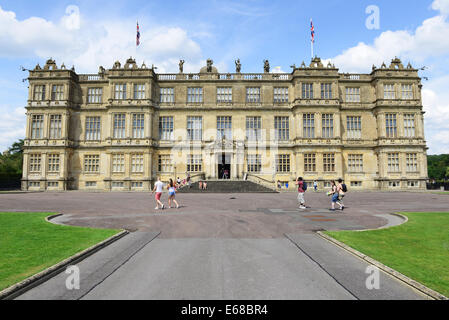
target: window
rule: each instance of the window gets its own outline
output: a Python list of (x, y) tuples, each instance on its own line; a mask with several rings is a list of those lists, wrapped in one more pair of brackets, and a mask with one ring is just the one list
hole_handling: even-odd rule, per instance
[(400, 181), (389, 181), (389, 187), (391, 187), (395, 188), (400, 187)]
[(42, 139), (43, 137), (43, 115), (32, 115), (31, 130), (31, 138), (34, 139)]
[(306, 138), (315, 138), (315, 123), (314, 114), (303, 114), (303, 137)]
[(250, 88), (246, 88), (246, 102), (249, 103), (260, 103), (260, 88), (258, 87), (248, 87)]
[(413, 114), (404, 114), (404, 136), (410, 138), (416, 137), (415, 136), (415, 115)]
[(134, 99), (138, 100), (145, 99), (146, 96), (145, 91), (145, 84), (134, 84)]
[(50, 115), (50, 139), (60, 139), (61, 137), (61, 125), (62, 115)]
[(335, 172), (335, 155), (331, 153), (332, 154), (323, 154), (323, 171), (326, 172)]
[(289, 99), (289, 97), (288, 88), (274, 88), (273, 97), (274, 95), (274, 103), (288, 103)]
[(49, 154), (48, 157), (48, 172), (51, 173), (59, 173), (60, 169), (60, 155), (58, 154)]
[(202, 117), (200, 116), (192, 116), (187, 118), (187, 129), (188, 139), (191, 140), (201, 141), (202, 139)]
[(159, 118), (159, 135), (161, 140), (170, 141), (174, 140), (174, 130), (173, 117), (169, 116), (163, 116)]
[(261, 134), (261, 117), (246, 117), (246, 135), (248, 140), (251, 141), (259, 141), (262, 139)]
[(288, 141), (289, 139), (289, 117), (275, 117), (275, 137), (277, 141)]
[(32, 188), (40, 188), (40, 182), (29, 182), (29, 187)]
[(34, 100), (38, 101), (42, 101), (45, 100), (45, 92), (46, 86), (44, 85), (36, 85), (34, 88)]
[(322, 137), (325, 138), (333, 138), (333, 114), (323, 114), (322, 117)]
[(143, 182), (132, 182), (131, 186), (133, 187), (131, 188), (143, 188)]
[(221, 116), (217, 117), (217, 138), (218, 140), (227, 139), (232, 139), (232, 118), (227, 116)]
[(190, 103), (202, 103), (203, 101), (203, 88), (188, 88), (188, 96), (187, 102)]
[(47, 184), (48, 188), (57, 188), (59, 186), (59, 182), (48, 182)]
[(125, 126), (126, 120), (126, 114), (114, 114), (114, 118), (113, 135), (114, 138), (119, 139), (125, 138), (126, 134)]
[(98, 155), (85, 155), (84, 158), (84, 172), (89, 173), (99, 173), (99, 166), (100, 156)]
[(321, 86), (321, 99), (332, 99), (332, 84), (328, 83), (322, 83)]
[(112, 157), (112, 173), (124, 173), (125, 171), (125, 155), (123, 154), (113, 154)]
[(29, 159), (29, 169), (30, 173), (40, 173), (41, 171), (41, 154), (30, 154)]
[(407, 186), (410, 187), (416, 188), (420, 186), (420, 185), (419, 181), (407, 181)]
[(397, 136), (397, 125), (396, 114), (386, 114), (386, 134), (388, 138), (396, 138)]
[(360, 92), (360, 88), (346, 88), (346, 102), (349, 103), (359, 103), (361, 100)]
[(400, 172), (399, 155), (399, 153), (388, 153), (388, 172)]
[(261, 155), (248, 155), (247, 162), (247, 172), (254, 173), (260, 173), (261, 171), (262, 166)]
[(232, 103), (232, 88), (217, 88), (217, 103)]
[(314, 98), (313, 91), (313, 83), (303, 83), (302, 86), (302, 99), (312, 99)]
[(281, 173), (289, 173), (290, 171), (290, 155), (288, 154), (278, 154), (276, 160), (276, 172)]
[(172, 172), (173, 168), (171, 155), (159, 155), (158, 160), (158, 171), (161, 172)]
[(133, 114), (132, 117), (132, 137), (136, 139), (140, 139), (144, 138), (144, 127), (145, 129), (144, 122), (144, 114), (138, 113), (140, 114)]
[(188, 155), (187, 164), (187, 171), (190, 172), (201, 172), (202, 170), (202, 156), (200, 155)]
[(64, 93), (63, 95), (64, 87), (63, 85), (53, 85), (52, 88), (52, 92), (51, 99), (54, 101), (59, 101), (64, 99)]
[(316, 172), (316, 154), (304, 154), (304, 171), (307, 172)]
[(114, 94), (114, 98), (117, 100), (125, 100), (126, 98), (126, 84), (116, 84), (115, 87)]
[(351, 181), (350, 185), (352, 186), (350, 187), (362, 187), (362, 181)]
[(86, 117), (86, 140), (89, 141), (99, 141), (101, 136), (100, 132), (101, 124), (100, 117)]
[(350, 139), (361, 139), (362, 137), (362, 131), (361, 116), (347, 116), (347, 138)]
[(132, 154), (131, 157), (131, 173), (143, 173), (144, 171), (144, 154), (140, 153), (136, 154)]
[(351, 154), (349, 155), (348, 156), (348, 171), (351, 172), (363, 172), (363, 155), (359, 154)]
[(407, 153), (406, 156), (406, 168), (407, 172), (418, 172), (418, 168), (417, 155), (416, 153)]
[(101, 88), (88, 88), (88, 103), (91, 104), (98, 104), (102, 103), (102, 97), (103, 89)]
[(85, 187), (89, 188), (96, 187), (97, 185), (97, 183), (93, 181), (86, 181), (85, 183)]
[(124, 182), (118, 181), (113, 181), (111, 185), (113, 189), (114, 188), (123, 188), (124, 186)]
[(392, 84), (385, 84), (384, 87), (384, 99), (386, 99), (390, 100), (395, 99), (395, 92), (394, 85)]
[(160, 103), (174, 103), (174, 88), (160, 88)]
[(411, 84), (403, 84), (401, 87), (402, 99), (405, 100), (412, 100), (413, 98), (413, 88)]

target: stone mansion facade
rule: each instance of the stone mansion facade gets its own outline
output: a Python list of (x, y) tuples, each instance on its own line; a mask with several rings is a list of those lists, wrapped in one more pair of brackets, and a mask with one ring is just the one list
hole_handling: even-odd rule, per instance
[(50, 58), (42, 68), (38, 65), (29, 72), (29, 92), (22, 186), (22, 190), (62, 190), (149, 191), (158, 175), (165, 181), (190, 174), (193, 179), (221, 179), (226, 171), (231, 179), (246, 179), (273, 187), (278, 180), (293, 189), (295, 177), (302, 176), (307, 182), (317, 180), (320, 188), (329, 187), (329, 180), (343, 178), (349, 188), (386, 190), (425, 189), (427, 176), (426, 142), (424, 136), (421, 82), (417, 70), (395, 58), (389, 66), (373, 67), (371, 74), (343, 74), (333, 64), (324, 65), (320, 58), (314, 58), (309, 65), (292, 66), (292, 73), (270, 73), (266, 60), (263, 73), (240, 73), (240, 60), (235, 73), (219, 73), (211, 61), (196, 74), (184, 73), (181, 60), (179, 73), (157, 74), (154, 67), (140, 66), (130, 57), (123, 66), (117, 61), (111, 69), (100, 68), (98, 74), (77, 74), (73, 68), (60, 67)]

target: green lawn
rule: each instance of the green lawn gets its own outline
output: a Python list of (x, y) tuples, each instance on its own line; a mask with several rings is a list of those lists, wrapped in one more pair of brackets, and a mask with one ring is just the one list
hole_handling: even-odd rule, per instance
[(47, 213), (16, 213), (0, 212), (0, 290), (10, 286), (59, 262), (93, 245), (102, 241), (119, 232), (118, 230), (107, 230), (55, 225), (45, 221), (46, 217), (53, 214)]
[(408, 223), (392, 228), (372, 231), (358, 232), (348, 231), (325, 233), (361, 252), (377, 260), (411, 278), (449, 297), (449, 213), (401, 213), (409, 218)]

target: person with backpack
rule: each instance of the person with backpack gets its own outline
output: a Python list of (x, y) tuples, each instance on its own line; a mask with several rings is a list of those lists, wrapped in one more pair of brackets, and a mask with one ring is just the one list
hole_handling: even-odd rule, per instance
[(297, 178), (295, 185), (296, 184), (298, 188), (298, 196), (297, 198), (300, 205), (299, 208), (302, 209), (306, 209), (305, 202), (304, 193), (306, 192), (307, 188), (307, 184), (303, 179), (302, 177)]
[(344, 196), (347, 191), (347, 187), (346, 184), (344, 184), (342, 179), (340, 178), (338, 181), (337, 189), (338, 195), (338, 199), (337, 204), (339, 204), (341, 210), (343, 211), (345, 207), (343, 201)]

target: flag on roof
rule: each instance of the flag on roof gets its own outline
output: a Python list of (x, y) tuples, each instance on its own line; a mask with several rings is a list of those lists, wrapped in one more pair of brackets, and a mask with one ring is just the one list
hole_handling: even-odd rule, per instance
[(311, 20), (311, 40), (313, 44), (315, 40), (315, 31), (312, 19)]
[(139, 46), (140, 44), (140, 31), (138, 21), (137, 23), (137, 29), (136, 42), (136, 46)]

